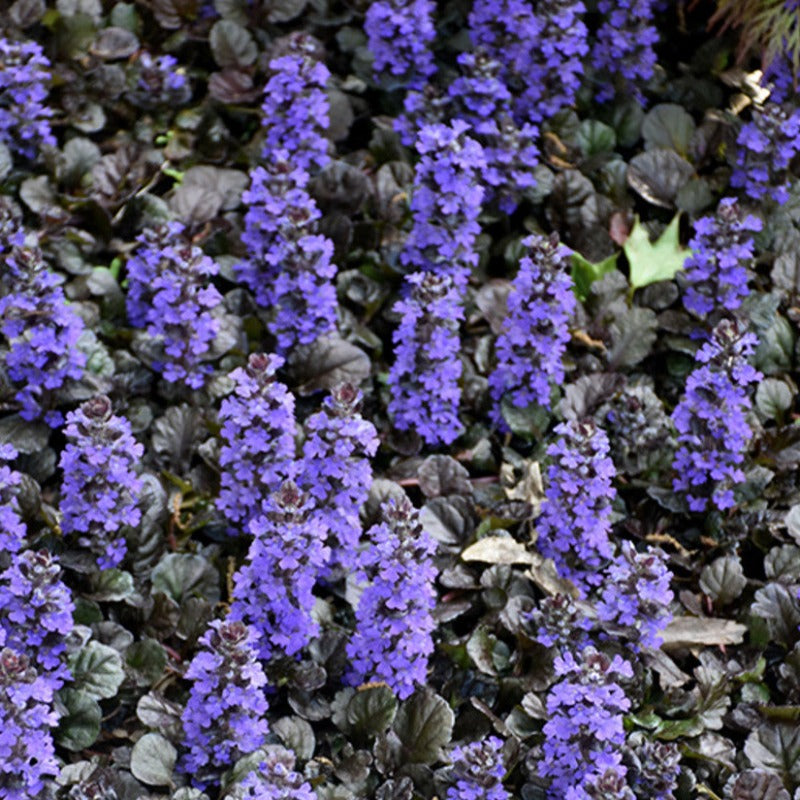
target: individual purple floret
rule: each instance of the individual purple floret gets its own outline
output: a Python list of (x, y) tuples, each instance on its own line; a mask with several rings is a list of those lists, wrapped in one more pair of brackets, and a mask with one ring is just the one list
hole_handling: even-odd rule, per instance
[(135, 527), (142, 518), (138, 503), (143, 486), (135, 471), (144, 451), (133, 435), (127, 418), (114, 415), (110, 398), (101, 395), (83, 403), (79, 409), (68, 414), (65, 432), (67, 443), (61, 455), (60, 466), (63, 472), (60, 506), (62, 514), (61, 528), (65, 534), (79, 534), (78, 544), (94, 553), (101, 569), (119, 566), (127, 551), (124, 537), (119, 535), (127, 527)]
[(238, 523), (245, 529), (250, 521), (265, 509), (265, 502), (293, 472), (296, 425), (294, 412), (295, 398), (284, 384), (274, 379), (284, 361), (279, 356), (259, 353), (250, 355), (247, 366), (233, 371), (229, 376), (235, 383), (234, 393), (222, 402), (219, 415), (222, 443), (220, 450), (221, 485), (217, 506), (231, 522)]
[(136, 328), (145, 328), (164, 351), (151, 365), (169, 382), (184, 382), (193, 389), (202, 388), (212, 367), (201, 363), (208, 354), (219, 331), (219, 322), (213, 312), (222, 304), (222, 297), (210, 280), (219, 273), (217, 264), (189, 239), (181, 223), (174, 222), (144, 232), (138, 239), (141, 245), (127, 263), (128, 281), (127, 310), (130, 323)]
[(372, 482), (372, 471), (370, 460), (377, 450), (379, 441), (375, 426), (361, 416), (360, 408), (362, 397), (360, 391), (351, 384), (346, 383), (335, 387), (323, 403), (322, 410), (309, 417), (305, 423), (306, 437), (304, 444), (300, 479), (303, 487), (309, 494), (328, 531), (328, 543), (341, 563), (349, 566), (357, 548), (361, 532), (359, 512), (368, 497)]
[(446, 800), (508, 800), (511, 796), (505, 789), (502, 783), (505, 772), (502, 755), (503, 741), (499, 738), (493, 736), (478, 742), (471, 743), (463, 747), (454, 747), (451, 756), (454, 763), (451, 779), (453, 783), (447, 790)]
[(0, 141), (24, 158), (34, 158), (42, 145), (56, 146), (56, 140), (52, 133), (50, 123), (53, 112), (45, 104), (51, 77), (49, 60), (44, 56), (41, 46), (34, 42), (15, 42), (3, 37), (0, 41)]
[(434, 584), (437, 574), (433, 561), (437, 543), (421, 528), (418, 513), (406, 497), (398, 501), (390, 501), (382, 506), (383, 521), (368, 530), (369, 546), (358, 557), (356, 564), (356, 579), (365, 585), (355, 610), (356, 628), (346, 650), (352, 664), (348, 679), (353, 685), (375, 681), (384, 681), (402, 700), (411, 695), (417, 684), (425, 684), (429, 656), (433, 651), (435, 589)]
[(609, 441), (604, 431), (589, 420), (579, 422), (572, 420), (556, 426), (557, 441), (548, 447), (547, 454), (553, 459), (548, 471), (549, 483), (536, 527), (538, 532), (537, 544), (542, 554), (553, 559), (559, 574), (573, 581), (583, 595), (603, 581), (601, 569), (613, 556), (613, 547), (609, 537), (611, 526), (611, 504), (617, 493), (611, 483), (616, 472), (609, 454)]
[(256, 770), (248, 774), (242, 782), (226, 795), (225, 800), (317, 800), (317, 795), (303, 776), (295, 770), (295, 755), (290, 751), (277, 745), (269, 745), (261, 749), (263, 759)]
[(562, 646), (568, 645), (572, 649), (582, 649), (589, 641), (588, 632), (593, 628), (592, 621), (577, 606), (570, 596), (557, 594), (541, 599), (538, 609), (534, 609), (528, 616), (529, 623), (536, 629), (535, 640), (547, 647)]
[(149, 109), (167, 106), (174, 108), (184, 104), (191, 96), (191, 88), (185, 70), (179, 66), (176, 58), (170, 55), (154, 56), (145, 50), (138, 54), (134, 67), (135, 84), (129, 93), (138, 106)]
[(11, 553), (17, 553), (23, 548), (27, 532), (16, 493), (22, 482), (22, 476), (5, 462), (9, 462), (15, 459), (18, 454), (15, 448), (8, 444), (2, 444), (0, 448), (0, 552)]
[(603, 19), (592, 52), (592, 64), (597, 74), (600, 87), (595, 95), (599, 103), (611, 100), (617, 92), (632, 96), (644, 105), (645, 101), (641, 86), (653, 77), (657, 60), (654, 48), (659, 40), (658, 30), (653, 23), (655, 8), (654, 0), (599, 0), (598, 9)]
[(272, 60), (268, 68), (269, 77), (265, 86), (262, 108), (262, 122), (266, 136), (262, 154), (265, 160), (272, 160), (274, 152), (287, 152), (296, 169), (317, 171), (329, 163), (328, 142), (324, 135), (329, 125), (329, 105), (326, 93), (326, 85), (330, 75), (326, 66), (316, 59), (317, 45), (305, 32), (295, 32), (288, 37), (282, 55)]
[(752, 234), (762, 230), (762, 221), (751, 215), (744, 215), (737, 201), (733, 197), (721, 200), (715, 216), (705, 216), (696, 221), (694, 238), (688, 243), (692, 253), (684, 262), (685, 278), (688, 285), (683, 299), (686, 309), (703, 317), (715, 310), (730, 311), (737, 309), (748, 294), (748, 268), (753, 262), (754, 246)]
[(514, 407), (523, 408), (536, 404), (550, 408), (551, 387), (562, 383), (564, 378), (563, 357), (570, 338), (569, 323), (576, 306), (569, 270), (569, 250), (560, 246), (557, 234), (548, 237), (535, 235), (522, 240), (529, 252), (521, 261), (507, 300), (508, 312), (495, 346), (497, 364), (488, 381), (494, 403), (493, 419), (503, 430), (508, 429), (502, 415), (501, 401), (505, 396)]
[(627, 745), (625, 762), (628, 767), (628, 777), (637, 800), (674, 800), (674, 792), (677, 788), (680, 771), (681, 754), (678, 745), (673, 742), (656, 742), (633, 735), (640, 740)]
[(51, 732), (58, 722), (58, 715), (52, 708), (53, 691), (49, 683), (38, 676), (28, 657), (4, 646), (0, 651), (0, 799), (5, 800), (44, 800), (52, 796), (48, 789), (52, 779), (59, 774)]
[(658, 649), (662, 641), (661, 633), (672, 618), (669, 607), (673, 597), (670, 585), (672, 574), (664, 561), (664, 553), (656, 548), (649, 548), (645, 553), (639, 553), (631, 542), (626, 540), (621, 543), (620, 551), (609, 566), (604, 577), (601, 598), (596, 605), (599, 619), (613, 626), (615, 635), (621, 635), (630, 640), (635, 651), (641, 647)]
[(0, 576), (0, 629), (4, 634), (6, 645), (27, 656), (41, 674), (40, 681), (46, 682), (54, 692), (70, 679), (70, 674), (62, 659), (65, 649), (65, 638), (73, 629), (72, 614), (74, 607), (70, 591), (61, 579), (61, 567), (47, 550), (37, 552), (29, 550), (14, 555), (10, 565)]
[(301, 651), (319, 631), (318, 622), (312, 616), (315, 600), (312, 590), (319, 574), (327, 567), (331, 552), (325, 543), (328, 532), (323, 521), (305, 496), (292, 481), (286, 481), (271, 501), (271, 510), (251, 521), (250, 530), (254, 537), (249, 550), (247, 561), (235, 576), (230, 618), (245, 621), (258, 632), (259, 638), (254, 647), (260, 659), (267, 660), (275, 654), (293, 656)]
[(466, 284), (471, 270), (477, 263), (476, 241), (480, 230), (478, 219), (485, 192), (479, 177), (487, 165), (481, 145), (468, 135), (469, 125), (458, 118), (450, 125), (441, 124), (426, 126), (420, 131), (416, 144), (420, 159), (415, 168), (414, 189), (410, 206), (413, 219), (413, 225), (401, 256), (401, 263), (418, 270), (444, 272), (451, 275), (459, 289)]
[(458, 293), (450, 276), (431, 273), (417, 272), (406, 277), (409, 294), (395, 305), (394, 310), (403, 316), (393, 336), (395, 361), (389, 372), (390, 400), (387, 408), (398, 430), (415, 430), (427, 444), (452, 443), (464, 429), (457, 415), (461, 392), (458, 383), (462, 373), (458, 327), (463, 315)]
[(46, 411), (52, 404), (52, 394), (70, 380), (80, 380), (87, 358), (76, 345), (84, 329), (83, 321), (67, 304), (59, 278), (48, 270), (38, 246), (27, 240), (21, 231), (10, 238), (11, 250), (4, 255), (4, 270), (0, 300), (0, 331), (7, 341), (8, 349), (5, 356), (6, 368), (10, 379), (21, 386), (14, 398), (21, 404), (20, 415), (28, 421), (44, 415), (45, 420), (54, 427), (61, 424), (62, 418), (58, 412)]
[(553, 800), (594, 798), (603, 796), (591, 793), (600, 781), (607, 786), (614, 781), (613, 775), (624, 778), (626, 771), (621, 762), (621, 749), (626, 741), (622, 715), (630, 709), (630, 701), (618, 681), (633, 678), (632, 665), (617, 655), (611, 658), (591, 645), (575, 654), (568, 651), (554, 660), (555, 675), (561, 679), (550, 690), (546, 703), (548, 719), (544, 727), (543, 757), (539, 764), (539, 776), (552, 779), (548, 796)]
[(434, 24), (435, 3), (431, 0), (374, 0), (369, 6), (364, 19), (364, 28), (367, 38), (367, 47), (374, 57), (373, 68), (376, 81), (390, 87), (403, 86), (413, 89), (420, 89), (436, 71), (431, 47), (436, 35)]
[(745, 332), (736, 321), (726, 319), (717, 324), (710, 338), (696, 354), (697, 367), (688, 377), (684, 396), (673, 411), (672, 420), (678, 432), (679, 447), (673, 462), (675, 492), (685, 495), (691, 511), (704, 512), (710, 504), (722, 511), (735, 505), (733, 488), (746, 479), (741, 467), (752, 432), (746, 417), (751, 410), (750, 387), (763, 376), (747, 362), (757, 346), (756, 336)]
[(220, 773), (232, 767), (236, 760), (255, 751), (264, 744), (269, 731), (265, 716), (268, 706), (264, 690), (267, 678), (257, 658), (255, 647), (257, 635), (242, 622), (214, 620), (199, 641), (199, 648), (183, 677), (192, 682), (189, 698), (183, 713), (184, 746), (188, 751), (179, 762), (179, 769), (191, 776), (192, 783), (199, 788), (218, 783)]
[(761, 109), (753, 108), (751, 121), (743, 125), (737, 138), (738, 150), (736, 156), (736, 164), (729, 183), (736, 188), (742, 188), (751, 199), (760, 201), (769, 196), (780, 205), (788, 201), (790, 177), (788, 171), (789, 164), (800, 151), (800, 108), (787, 109), (775, 103), (766, 103)]

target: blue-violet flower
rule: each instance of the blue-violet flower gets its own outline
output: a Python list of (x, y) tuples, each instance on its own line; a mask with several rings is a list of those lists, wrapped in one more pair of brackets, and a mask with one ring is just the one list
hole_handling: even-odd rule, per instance
[(447, 789), (446, 800), (508, 800), (511, 796), (502, 783), (505, 772), (502, 755), (502, 739), (492, 736), (480, 741), (471, 743), (463, 747), (454, 747), (450, 757), (454, 763), (451, 779), (454, 783)]

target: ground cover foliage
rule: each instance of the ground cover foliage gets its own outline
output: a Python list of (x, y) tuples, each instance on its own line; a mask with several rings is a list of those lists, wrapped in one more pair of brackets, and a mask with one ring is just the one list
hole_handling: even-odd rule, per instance
[(1, 23), (0, 84), (0, 798), (99, 800), (522, 798), (526, 800), (796, 800), (800, 795), (800, 441), (797, 415), (800, 213), (796, 3), (522, 0), (213, 0), (15, 0)]

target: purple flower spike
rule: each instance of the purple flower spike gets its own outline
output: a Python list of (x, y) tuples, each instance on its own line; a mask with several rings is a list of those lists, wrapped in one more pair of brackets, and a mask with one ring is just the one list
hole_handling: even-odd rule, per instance
[(18, 454), (14, 447), (6, 444), (0, 446), (0, 552), (17, 553), (23, 548), (27, 532), (16, 493), (22, 482), (22, 475), (2, 461), (11, 461), (16, 458)]
[(395, 311), (402, 315), (400, 324), (394, 334), (395, 362), (388, 373), (391, 395), (388, 410), (399, 430), (416, 430), (425, 442), (432, 445), (442, 442), (448, 444), (455, 440), (464, 429), (457, 415), (461, 392), (458, 383), (462, 371), (458, 326), (463, 314), (457, 290), (448, 276), (417, 272), (405, 278), (411, 293), (395, 305)]
[(226, 795), (226, 800), (316, 800), (317, 795), (302, 775), (295, 770), (295, 757), (293, 753), (278, 745), (269, 745), (262, 748), (263, 758), (256, 770), (250, 773), (230, 794)]
[(493, 736), (482, 741), (471, 743), (463, 747), (455, 747), (450, 755), (454, 763), (452, 775), (453, 784), (447, 789), (446, 800), (508, 800), (511, 796), (505, 789), (502, 783), (505, 772), (502, 756), (503, 740)]
[(99, 396), (86, 402), (77, 410), (68, 414), (65, 432), (68, 442), (61, 455), (60, 466), (63, 471), (60, 508), (63, 516), (61, 527), (65, 534), (78, 533), (78, 543), (95, 553), (100, 568), (116, 567), (121, 563), (127, 550), (124, 538), (118, 535), (124, 528), (137, 526), (142, 516), (138, 504), (142, 484), (136, 473), (136, 466), (144, 452), (143, 446), (134, 439), (128, 419), (114, 415), (109, 397)]
[(429, 656), (433, 651), (432, 635), (435, 625), (432, 613), (435, 602), (434, 582), (437, 574), (433, 561), (436, 544), (420, 525), (417, 510), (404, 498), (398, 503), (391, 501), (382, 507), (383, 521), (367, 531), (371, 545), (359, 555), (356, 566), (356, 579), (366, 584), (356, 607), (356, 628), (346, 650), (351, 662), (350, 683), (356, 685), (369, 681), (384, 681), (402, 700), (411, 695), (417, 684), (425, 684)]
[(210, 784), (218, 784), (221, 772), (229, 769), (238, 758), (254, 752), (264, 744), (269, 729), (265, 716), (268, 706), (264, 691), (267, 679), (253, 649), (257, 635), (243, 623), (214, 620), (199, 641), (200, 647), (183, 677), (192, 682), (190, 695), (183, 714), (184, 744), (188, 751), (178, 764), (182, 772), (190, 774), (195, 787), (204, 788)]

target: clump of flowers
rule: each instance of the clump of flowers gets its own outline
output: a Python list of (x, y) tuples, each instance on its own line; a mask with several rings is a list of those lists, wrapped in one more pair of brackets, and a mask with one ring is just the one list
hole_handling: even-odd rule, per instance
[(61, 580), (61, 567), (47, 550), (37, 552), (29, 550), (14, 555), (11, 564), (0, 576), (0, 629), (4, 634), (5, 644), (21, 654), (25, 654), (40, 673), (39, 682), (45, 683), (55, 692), (71, 676), (62, 659), (65, 649), (65, 638), (73, 629), (72, 613), (74, 608), (70, 591)]
[(162, 349), (164, 354), (154, 360), (152, 366), (170, 383), (182, 381), (195, 390), (202, 387), (212, 367), (201, 363), (209, 354), (219, 330), (219, 321), (213, 312), (222, 304), (222, 296), (210, 281), (219, 271), (216, 263), (187, 238), (182, 224), (174, 222), (144, 232), (138, 239), (141, 245), (127, 264), (128, 279), (127, 310), (130, 323), (136, 328), (145, 328)]
[(294, 656), (302, 650), (319, 631), (318, 622), (311, 616), (314, 605), (313, 588), (317, 577), (329, 561), (330, 551), (325, 542), (328, 531), (323, 521), (305, 496), (292, 481), (287, 481), (275, 495), (268, 512), (255, 518), (249, 526), (254, 538), (250, 548), (247, 561), (235, 576), (230, 618), (246, 621), (260, 636), (254, 647), (260, 659), (267, 660), (276, 653)]
[(776, 103), (767, 103), (760, 109), (754, 107), (750, 122), (743, 125), (737, 138), (738, 150), (736, 154), (736, 162), (730, 181), (731, 187), (742, 188), (751, 199), (760, 201), (767, 197), (782, 205), (788, 200), (790, 179), (788, 168), (791, 162), (800, 151), (800, 108), (788, 109)]
[(496, 423), (506, 430), (500, 401), (506, 396), (513, 406), (522, 408), (535, 404), (550, 408), (551, 385), (562, 383), (564, 378), (563, 356), (570, 338), (568, 326), (576, 304), (569, 275), (569, 250), (560, 246), (556, 234), (549, 237), (531, 235), (522, 242), (530, 251), (521, 261), (507, 301), (508, 313), (495, 346), (497, 364), (488, 381), (494, 403), (493, 416)]
[(59, 773), (51, 731), (58, 723), (58, 716), (52, 706), (53, 688), (37, 674), (28, 657), (9, 647), (3, 647), (0, 651), (0, 795), (6, 800), (29, 800), (44, 796), (51, 781)]
[[(574, 654), (569, 651), (556, 658), (554, 664), (555, 674), (560, 680), (551, 688), (546, 701), (548, 720), (544, 727), (543, 757), (539, 764), (539, 775), (552, 779), (548, 796), (554, 800), (604, 797), (597, 793), (600, 786), (624, 787), (626, 770), (621, 761), (620, 751), (625, 742), (623, 715), (630, 709), (630, 701), (618, 681), (633, 678), (632, 666), (618, 655), (611, 658), (591, 645)], [(626, 798), (624, 794), (610, 796)]]
[(507, 800), (511, 796), (504, 788), (502, 783), (505, 772), (502, 756), (502, 740), (493, 736), (482, 741), (469, 744), (463, 747), (455, 747), (450, 756), (454, 763), (452, 775), (453, 784), (447, 789), (446, 800)]
[(741, 467), (752, 432), (747, 419), (751, 406), (750, 389), (762, 376), (747, 360), (758, 344), (755, 335), (744, 332), (735, 320), (722, 320), (713, 330), (710, 340), (703, 345), (695, 356), (698, 366), (688, 377), (684, 395), (672, 414), (672, 420), (678, 432), (678, 448), (673, 463), (674, 472), (673, 489), (685, 496), (691, 511), (700, 512), (707, 510), (709, 504), (722, 511), (735, 505), (733, 488), (746, 479)]
[(249, 773), (241, 783), (235, 787), (233, 791), (226, 796), (226, 800), (316, 800), (317, 796), (311, 786), (295, 768), (295, 755), (290, 751), (277, 745), (268, 745), (257, 753), (264, 756), (259, 763), (258, 768)]
[(649, 548), (647, 552), (639, 553), (630, 541), (622, 541), (619, 552), (607, 569), (600, 600), (597, 604), (598, 617), (605, 622), (609, 623), (632, 642), (635, 652), (641, 647), (658, 648), (662, 642), (661, 633), (672, 618), (669, 608), (673, 595), (670, 586), (672, 574), (664, 561), (664, 553), (656, 548)]
[(264, 744), (269, 729), (264, 715), (269, 707), (263, 690), (268, 680), (257, 658), (254, 646), (257, 635), (242, 622), (214, 620), (199, 641), (200, 647), (183, 677), (192, 682), (190, 695), (182, 716), (186, 753), (180, 762), (182, 771), (191, 775), (194, 784), (200, 788), (217, 783), (220, 772), (228, 768), (239, 758), (255, 751)]
[(753, 262), (754, 245), (752, 235), (762, 229), (761, 220), (751, 215), (744, 215), (737, 201), (733, 198), (725, 198), (720, 203), (715, 215), (702, 217), (695, 224), (695, 234), (689, 245), (692, 252), (684, 264), (685, 278), (688, 285), (683, 299), (686, 309), (703, 317), (715, 310), (732, 311), (740, 307), (742, 301), (748, 294), (748, 268)]
[(284, 361), (280, 356), (259, 353), (250, 355), (247, 366), (233, 371), (230, 375), (235, 384), (233, 395), (223, 400), (219, 415), (222, 443), (220, 450), (221, 484), (217, 505), (231, 522), (241, 523), (244, 527), (265, 508), (265, 502), (292, 473), (295, 454), (295, 398), (285, 385), (274, 378)]
[(415, 168), (414, 189), (410, 206), (414, 223), (401, 256), (402, 263), (417, 270), (448, 272), (459, 287), (465, 286), (471, 270), (478, 260), (475, 244), (480, 230), (478, 219), (485, 192), (479, 177), (486, 165), (483, 149), (476, 140), (467, 135), (470, 127), (464, 120), (456, 119), (450, 125), (438, 124), (422, 127), (416, 142), (416, 149), (421, 157)]
[(609, 538), (610, 528), (611, 504), (616, 494), (611, 482), (615, 474), (613, 463), (609, 457), (609, 443), (605, 432), (590, 420), (564, 422), (554, 429), (559, 439), (547, 448), (547, 453), (553, 460), (548, 471), (549, 483), (536, 526), (538, 533), (537, 545), (544, 556), (552, 558), (560, 575), (573, 581), (583, 594), (602, 581), (601, 569), (613, 556), (613, 546)]
[(150, 109), (155, 109), (166, 105), (174, 107), (184, 104), (191, 96), (191, 88), (184, 68), (178, 66), (178, 60), (170, 55), (154, 56), (145, 50), (138, 54), (134, 67), (135, 84), (129, 93), (138, 106)]
[(592, 622), (577, 606), (570, 596), (562, 594), (555, 595), (543, 598), (539, 604), (539, 608), (533, 610), (527, 620), (535, 629), (534, 639), (546, 647), (569, 645), (572, 649), (582, 649), (588, 642), (588, 632), (592, 627)]
[(603, 21), (597, 33), (597, 38), (592, 51), (592, 63), (598, 76), (602, 76), (596, 97), (599, 102), (611, 100), (617, 91), (632, 94), (640, 103), (645, 104), (641, 86), (653, 77), (657, 58), (653, 49), (659, 40), (658, 30), (653, 23), (657, 3), (653, 0), (599, 0), (598, 10), (603, 16)]
[(679, 777), (681, 753), (675, 742), (655, 742), (635, 734), (629, 741), (626, 749), (625, 758), (628, 769), (628, 777), (637, 800), (673, 800)]
[(433, 652), (432, 633), (436, 625), (432, 614), (435, 602), (434, 582), (437, 574), (433, 561), (437, 543), (420, 526), (418, 513), (406, 497), (398, 501), (390, 501), (382, 506), (383, 521), (368, 530), (369, 547), (360, 553), (356, 562), (356, 579), (365, 585), (355, 610), (356, 628), (346, 650), (351, 662), (350, 682), (355, 685), (368, 681), (384, 681), (402, 700), (411, 695), (416, 685), (425, 683), (429, 655)]
[(399, 430), (416, 430), (427, 444), (452, 443), (464, 429), (458, 417), (460, 394), (458, 382), (462, 372), (458, 327), (463, 314), (457, 290), (450, 276), (416, 271), (405, 279), (410, 293), (395, 305), (394, 310), (403, 316), (393, 336), (395, 360), (389, 372), (390, 400), (387, 408)]
[(50, 121), (53, 111), (45, 105), (48, 93), (47, 85), (51, 79), (50, 64), (40, 45), (34, 42), (16, 42), (4, 37), (0, 39), (0, 140), (24, 158), (34, 158), (41, 145), (56, 146), (56, 140), (51, 131)]
[(5, 462), (9, 462), (15, 459), (18, 454), (14, 447), (4, 443), (0, 448), (0, 552), (11, 553), (17, 553), (22, 549), (27, 532), (16, 493), (22, 482), (22, 476)]
[(364, 30), (367, 37), (367, 46), (373, 57), (373, 70), (376, 81), (385, 83), (391, 86), (397, 85), (420, 89), (436, 70), (431, 47), (436, 35), (433, 18), (436, 4), (430, 0), (377, 0), (370, 4), (364, 19)]
[(68, 414), (65, 432), (67, 443), (61, 455), (60, 466), (63, 472), (60, 509), (62, 513), (61, 527), (65, 534), (79, 533), (78, 543), (96, 554), (100, 568), (116, 567), (123, 561), (127, 549), (124, 537), (118, 535), (127, 527), (136, 526), (142, 518), (138, 503), (143, 486), (136, 473), (136, 465), (143, 455), (144, 448), (134, 437), (127, 419), (115, 415), (109, 398), (101, 395), (82, 404), (79, 409)]
[(60, 413), (46, 410), (52, 406), (52, 394), (70, 380), (80, 380), (87, 359), (77, 345), (84, 328), (82, 320), (67, 304), (59, 278), (49, 271), (38, 247), (20, 232), (10, 238), (11, 249), (4, 256), (4, 272), (0, 300), (0, 330), (8, 345), (5, 362), (9, 378), (22, 386), (14, 396), (21, 406), (20, 415), (27, 420), (33, 420), (44, 414), (45, 420), (54, 427), (62, 422)]
[(340, 551), (339, 556), (346, 564), (356, 551), (361, 531), (359, 512), (368, 497), (372, 482), (372, 468), (369, 460), (377, 450), (379, 442), (375, 426), (360, 415), (361, 393), (353, 385), (346, 383), (335, 387), (323, 403), (322, 410), (309, 417), (305, 424), (306, 436), (303, 449), (302, 476), (303, 487), (312, 498), (329, 532), (329, 544)]

